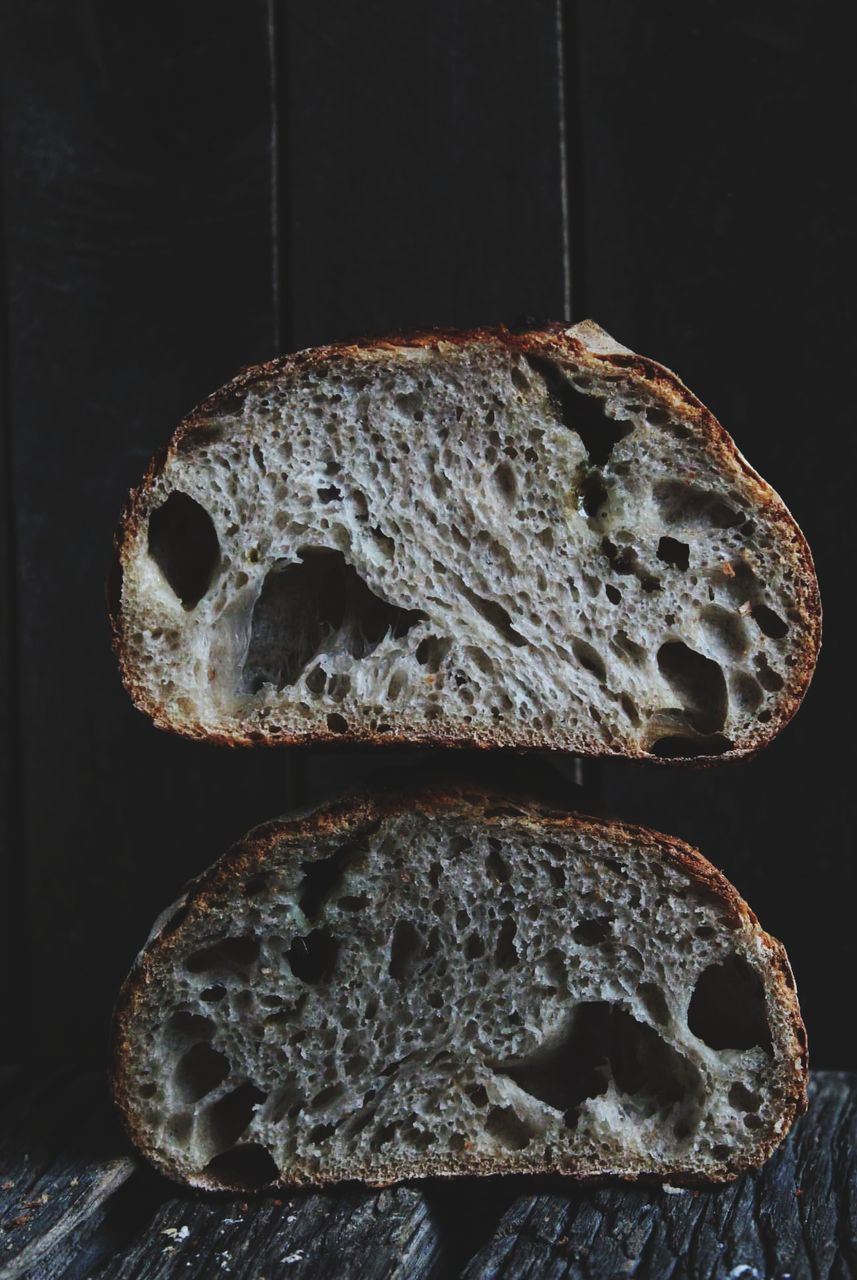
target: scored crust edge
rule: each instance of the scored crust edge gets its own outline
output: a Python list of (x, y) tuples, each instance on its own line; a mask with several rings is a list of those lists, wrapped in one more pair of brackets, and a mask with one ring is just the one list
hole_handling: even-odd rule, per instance
[(555, 321), (521, 331), (507, 327), (427, 330), (316, 347), (245, 368), (188, 414), (175, 430), (168, 444), (154, 455), (139, 486), (128, 496), (114, 540), (114, 555), (106, 589), (113, 647), (124, 685), (135, 706), (159, 728), (186, 737), (225, 746), (283, 746), (332, 742), (389, 746), (428, 745), (447, 748), (564, 750), (544, 734), (535, 734), (521, 727), (494, 734), (376, 732), (351, 726), (344, 734), (321, 728), (267, 735), (211, 732), (198, 725), (177, 725), (135, 676), (123, 630), (121, 587), (128, 549), (144, 522), (147, 496), (166, 463), (195, 436), (206, 433), (216, 412), (240, 405), (251, 390), (282, 375), (341, 359), (404, 348), (495, 343), (521, 353), (547, 356), (558, 350), (596, 374), (610, 367), (635, 377), (667, 400), (672, 411), (698, 430), (700, 444), (721, 468), (739, 468), (750, 483), (755, 500), (779, 529), (785, 557), (794, 568), (796, 593), (795, 608), (807, 635), (789, 679), (789, 690), (780, 700), (768, 723), (748, 734), (742, 745), (716, 755), (663, 757), (639, 749), (593, 743), (578, 753), (594, 759), (616, 757), (697, 769), (732, 760), (752, 758), (784, 728), (797, 712), (814, 673), (821, 645), (821, 600), (811, 551), (803, 532), (779, 495), (749, 464), (718, 420), (670, 369), (621, 345), (590, 319), (568, 326)]
[(503, 816), (486, 816), (485, 810), (498, 806), (516, 810), (515, 817), (541, 827), (585, 831), (634, 847), (643, 858), (663, 860), (682, 872), (726, 908), (728, 920), (760, 943), (768, 963), (757, 971), (765, 987), (766, 1007), (780, 1010), (783, 1042), (791, 1041), (783, 1066), (783, 1123), (778, 1133), (760, 1142), (754, 1154), (726, 1160), (707, 1173), (691, 1174), (668, 1167), (659, 1172), (624, 1169), (612, 1173), (594, 1172), (570, 1164), (533, 1164), (510, 1155), (498, 1157), (431, 1158), (409, 1161), (406, 1174), (393, 1162), (388, 1171), (345, 1179), (337, 1174), (286, 1172), (262, 1189), (330, 1185), (352, 1180), (379, 1188), (415, 1178), (502, 1174), (557, 1175), (579, 1183), (619, 1180), (699, 1186), (728, 1182), (766, 1162), (808, 1105), (808, 1044), (792, 971), (784, 945), (761, 928), (758, 918), (730, 881), (697, 850), (678, 838), (641, 826), (559, 810), (506, 791), (501, 795), (480, 785), (441, 783), (428, 788), (416, 786), (383, 792), (356, 791), (336, 800), (275, 819), (253, 829), (187, 886), (180, 897), (159, 916), (120, 991), (112, 1018), (110, 1077), (112, 1095), (132, 1144), (163, 1173), (182, 1184), (209, 1191), (250, 1191), (239, 1183), (230, 1186), (201, 1174), (188, 1178), (154, 1152), (133, 1115), (126, 1068), (134, 1049), (130, 1028), (141, 1004), (141, 996), (163, 958), (168, 962), (174, 936), (188, 920), (204, 917), (235, 881), (263, 868), (268, 849), (285, 841), (301, 847), (306, 841), (340, 835), (359, 835), (389, 817), (417, 810), (430, 817), (444, 813), (475, 817), (487, 825), (503, 822)]

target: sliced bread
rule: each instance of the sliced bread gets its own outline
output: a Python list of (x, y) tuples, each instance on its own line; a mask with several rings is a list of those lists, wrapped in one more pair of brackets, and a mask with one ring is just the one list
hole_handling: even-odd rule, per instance
[(116, 648), (127, 688), (137, 705), (160, 726), (191, 736), (235, 744), (331, 739), (556, 748), (584, 754), (683, 758), (746, 755), (767, 742), (795, 712), (811, 676), (821, 635), (818, 591), (809, 549), (781, 500), (747, 464), (719, 424), (672, 373), (618, 345), (591, 322), (519, 332), (503, 329), (419, 336), (312, 350), (247, 370), (183, 422), (130, 500), (119, 532), (112, 606)]
[(161, 918), (123, 989), (115, 1017), (114, 1092), (133, 1139), (143, 1154), (170, 1176), (195, 1187), (243, 1189), (358, 1179), (378, 1185), (416, 1176), (544, 1171), (590, 1179), (610, 1176), (696, 1182), (724, 1181), (765, 1160), (805, 1103), (806, 1041), (788, 960), (729, 883), (691, 847), (648, 830), (549, 811), (533, 804), (461, 789), (381, 797), (361, 796), (258, 828), (207, 872)]

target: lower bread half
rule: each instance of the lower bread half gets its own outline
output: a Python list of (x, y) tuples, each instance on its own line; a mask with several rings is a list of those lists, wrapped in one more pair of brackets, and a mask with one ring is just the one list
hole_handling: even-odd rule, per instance
[(576, 816), (466, 788), (358, 796), (257, 828), (190, 886), (184, 897), (161, 918), (121, 992), (114, 1023), (114, 1094), (136, 1146), (163, 1172), (194, 1187), (248, 1189), (357, 1179), (378, 1185), (424, 1175), (551, 1171), (579, 1179), (646, 1178), (692, 1183), (724, 1181), (764, 1161), (806, 1104), (806, 1041), (788, 960), (726, 879), (688, 845), (645, 829)]

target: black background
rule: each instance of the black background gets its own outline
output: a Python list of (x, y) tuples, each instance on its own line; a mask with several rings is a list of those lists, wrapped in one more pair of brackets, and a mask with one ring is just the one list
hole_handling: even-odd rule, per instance
[(814, 547), (825, 606), (825, 644), (817, 676), (797, 719), (756, 762), (696, 772), (605, 764), (584, 771), (593, 804), (688, 838), (729, 875), (792, 955), (816, 1066), (857, 1066), (851, 1026), (855, 947), (854, 783), (851, 774), (855, 299), (854, 58), (849, 6), (749, 0), (329, 0), (303, 5), (276, 0), (6, 0), (0, 6), (3, 70), (2, 134), (3, 346), (0, 676), (0, 1027), (4, 1056), (102, 1058), (110, 1002), (151, 921), (185, 881), (251, 825), (374, 766), (372, 753), (225, 752), (160, 735), (129, 706), (114, 669), (102, 600), (110, 542), (123, 496), (183, 413), (243, 364), (316, 342), (410, 326), (592, 316), (624, 343), (673, 367), (722, 420), (747, 457), (784, 496)]

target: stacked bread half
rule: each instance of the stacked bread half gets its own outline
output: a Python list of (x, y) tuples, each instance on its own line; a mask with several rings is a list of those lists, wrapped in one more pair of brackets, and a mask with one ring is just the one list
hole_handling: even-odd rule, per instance
[[(111, 608), (117, 654), (128, 693), (158, 726), (199, 739), (236, 745), (353, 741), (546, 750), (699, 764), (756, 753), (795, 713), (813, 672), (821, 632), (817, 585), (808, 546), (781, 500), (746, 463), (720, 425), (671, 372), (629, 352), (590, 324), (429, 334), (310, 351), (243, 372), (180, 425), (128, 503), (119, 532)], [(582, 817), (497, 788), (457, 784), (377, 790), (260, 826), (196, 881), (157, 924), (120, 997), (115, 1024), (115, 1095), (135, 1144), (163, 1171), (196, 1187), (246, 1189), (357, 1178), (377, 1184), (428, 1174), (553, 1171), (576, 1177), (721, 1181), (764, 1161), (805, 1103), (806, 1043), (788, 960), (729, 883), (692, 848), (647, 830)]]

